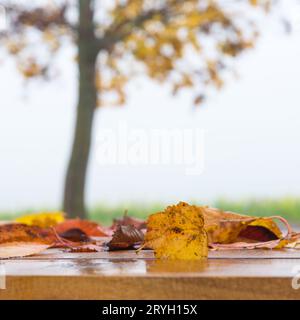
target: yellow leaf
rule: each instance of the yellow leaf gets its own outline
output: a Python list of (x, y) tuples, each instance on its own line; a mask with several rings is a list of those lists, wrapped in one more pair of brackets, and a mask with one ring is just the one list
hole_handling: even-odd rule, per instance
[(147, 223), (147, 232), (145, 236), (145, 246), (152, 248), (154, 251), (156, 258), (164, 259), (193, 260), (198, 260), (208, 256), (208, 245), (207, 236), (204, 227), (203, 208), (187, 205), (189, 204), (181, 202), (177, 205), (168, 207), (165, 211), (154, 214), (149, 217)]
[(202, 207), (205, 221), (205, 229), (208, 235), (209, 243), (213, 243), (228, 244), (237, 242), (241, 240), (246, 241), (266, 241), (279, 239), (283, 236), (279, 228), (272, 218), (261, 218), (249, 216), (207, 207)]
[(250, 4), (254, 6), (257, 6), (258, 4), (258, 0), (250, 0)]
[(43, 70), (42, 66), (37, 63), (34, 59), (29, 59), (28, 61), (24, 62), (20, 62), (18, 63), (18, 67), (19, 71), (23, 74), (24, 77), (29, 79), (30, 78), (36, 77), (42, 75), (43, 71)]
[(62, 212), (59, 211), (55, 212), (44, 212), (22, 216), (18, 218), (15, 220), (16, 222), (32, 226), (37, 226), (43, 228), (47, 228), (52, 227), (64, 221), (65, 220), (64, 215), (66, 215)]

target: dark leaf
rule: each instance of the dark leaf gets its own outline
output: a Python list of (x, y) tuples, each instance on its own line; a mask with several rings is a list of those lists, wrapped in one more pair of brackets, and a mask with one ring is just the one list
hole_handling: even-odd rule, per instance
[(92, 240), (87, 236), (87, 235), (85, 232), (78, 228), (75, 228), (67, 230), (64, 232), (59, 234), (62, 238), (75, 242), (88, 242)]
[(125, 226), (120, 225), (115, 232), (111, 241), (107, 244), (110, 250), (116, 250), (133, 248), (133, 246), (138, 244), (142, 242), (144, 239), (144, 235), (142, 231), (138, 229), (131, 225)]

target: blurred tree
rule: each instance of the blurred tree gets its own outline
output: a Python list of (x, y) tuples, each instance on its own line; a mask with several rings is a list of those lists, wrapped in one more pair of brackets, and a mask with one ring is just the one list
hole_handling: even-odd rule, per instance
[(268, 10), (271, 0), (138, 0), (78, 0), (26, 1), (0, 0), (0, 4), (5, 7), (9, 23), (7, 29), (1, 33), (0, 41), (8, 53), (14, 57), (19, 71), (27, 80), (39, 77), (50, 79), (52, 75), (54, 56), (62, 46), (75, 45), (77, 50), (76, 62), (78, 66), (78, 94), (77, 117), (71, 155), (66, 175), (63, 208), (70, 216), (86, 217), (84, 198), (86, 174), (91, 142), (93, 120), (96, 108), (103, 105), (123, 105), (126, 99), (126, 85), (130, 79), (138, 74), (145, 74), (152, 79), (170, 84), (174, 95), (182, 88), (194, 88), (196, 93), (194, 100), (195, 105), (201, 103), (209, 86), (221, 88), (223, 84), (224, 70), (230, 67), (231, 60), (247, 49), (252, 47), (257, 37), (258, 32), (253, 14), (256, 8)]

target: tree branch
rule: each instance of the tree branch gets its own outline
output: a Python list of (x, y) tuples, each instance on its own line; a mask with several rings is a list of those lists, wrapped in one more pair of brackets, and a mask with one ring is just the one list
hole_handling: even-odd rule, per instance
[(119, 23), (110, 27), (101, 38), (98, 39), (98, 50), (105, 50), (110, 51), (114, 45), (123, 40), (131, 34), (134, 28), (141, 28), (145, 22), (150, 20), (156, 15), (161, 15), (163, 20), (167, 21), (170, 15), (171, 10), (166, 7), (159, 9), (153, 9), (142, 13), (133, 19), (126, 19)]

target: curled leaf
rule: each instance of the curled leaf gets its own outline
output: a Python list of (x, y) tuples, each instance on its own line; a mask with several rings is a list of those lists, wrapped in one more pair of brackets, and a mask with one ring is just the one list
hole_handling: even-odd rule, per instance
[(107, 245), (108, 246), (110, 250), (114, 250), (127, 249), (131, 248), (135, 245), (139, 244), (144, 240), (144, 236), (143, 232), (131, 225), (126, 226), (120, 225), (115, 232), (111, 240)]
[(274, 221), (272, 217), (265, 217), (265, 218), (246, 216), (248, 215), (242, 215), (235, 213), (207, 207), (202, 207), (205, 221), (205, 229), (208, 235), (209, 243), (217, 243), (224, 244), (242, 241), (249, 242), (258, 242), (275, 240), (282, 237), (282, 233), (280, 229)]
[[(202, 207), (204, 211), (205, 223), (205, 228), (207, 232), (209, 240), (209, 246), (213, 249), (247, 249), (266, 248), (264, 249), (282, 248), (293, 242), (296, 242), (300, 237), (300, 236), (293, 231), (287, 220), (279, 216), (261, 217), (252, 217), (231, 212), (225, 212), (214, 208)], [(275, 221), (275, 220), (281, 221), (286, 226), (287, 232), (284, 236)]]

